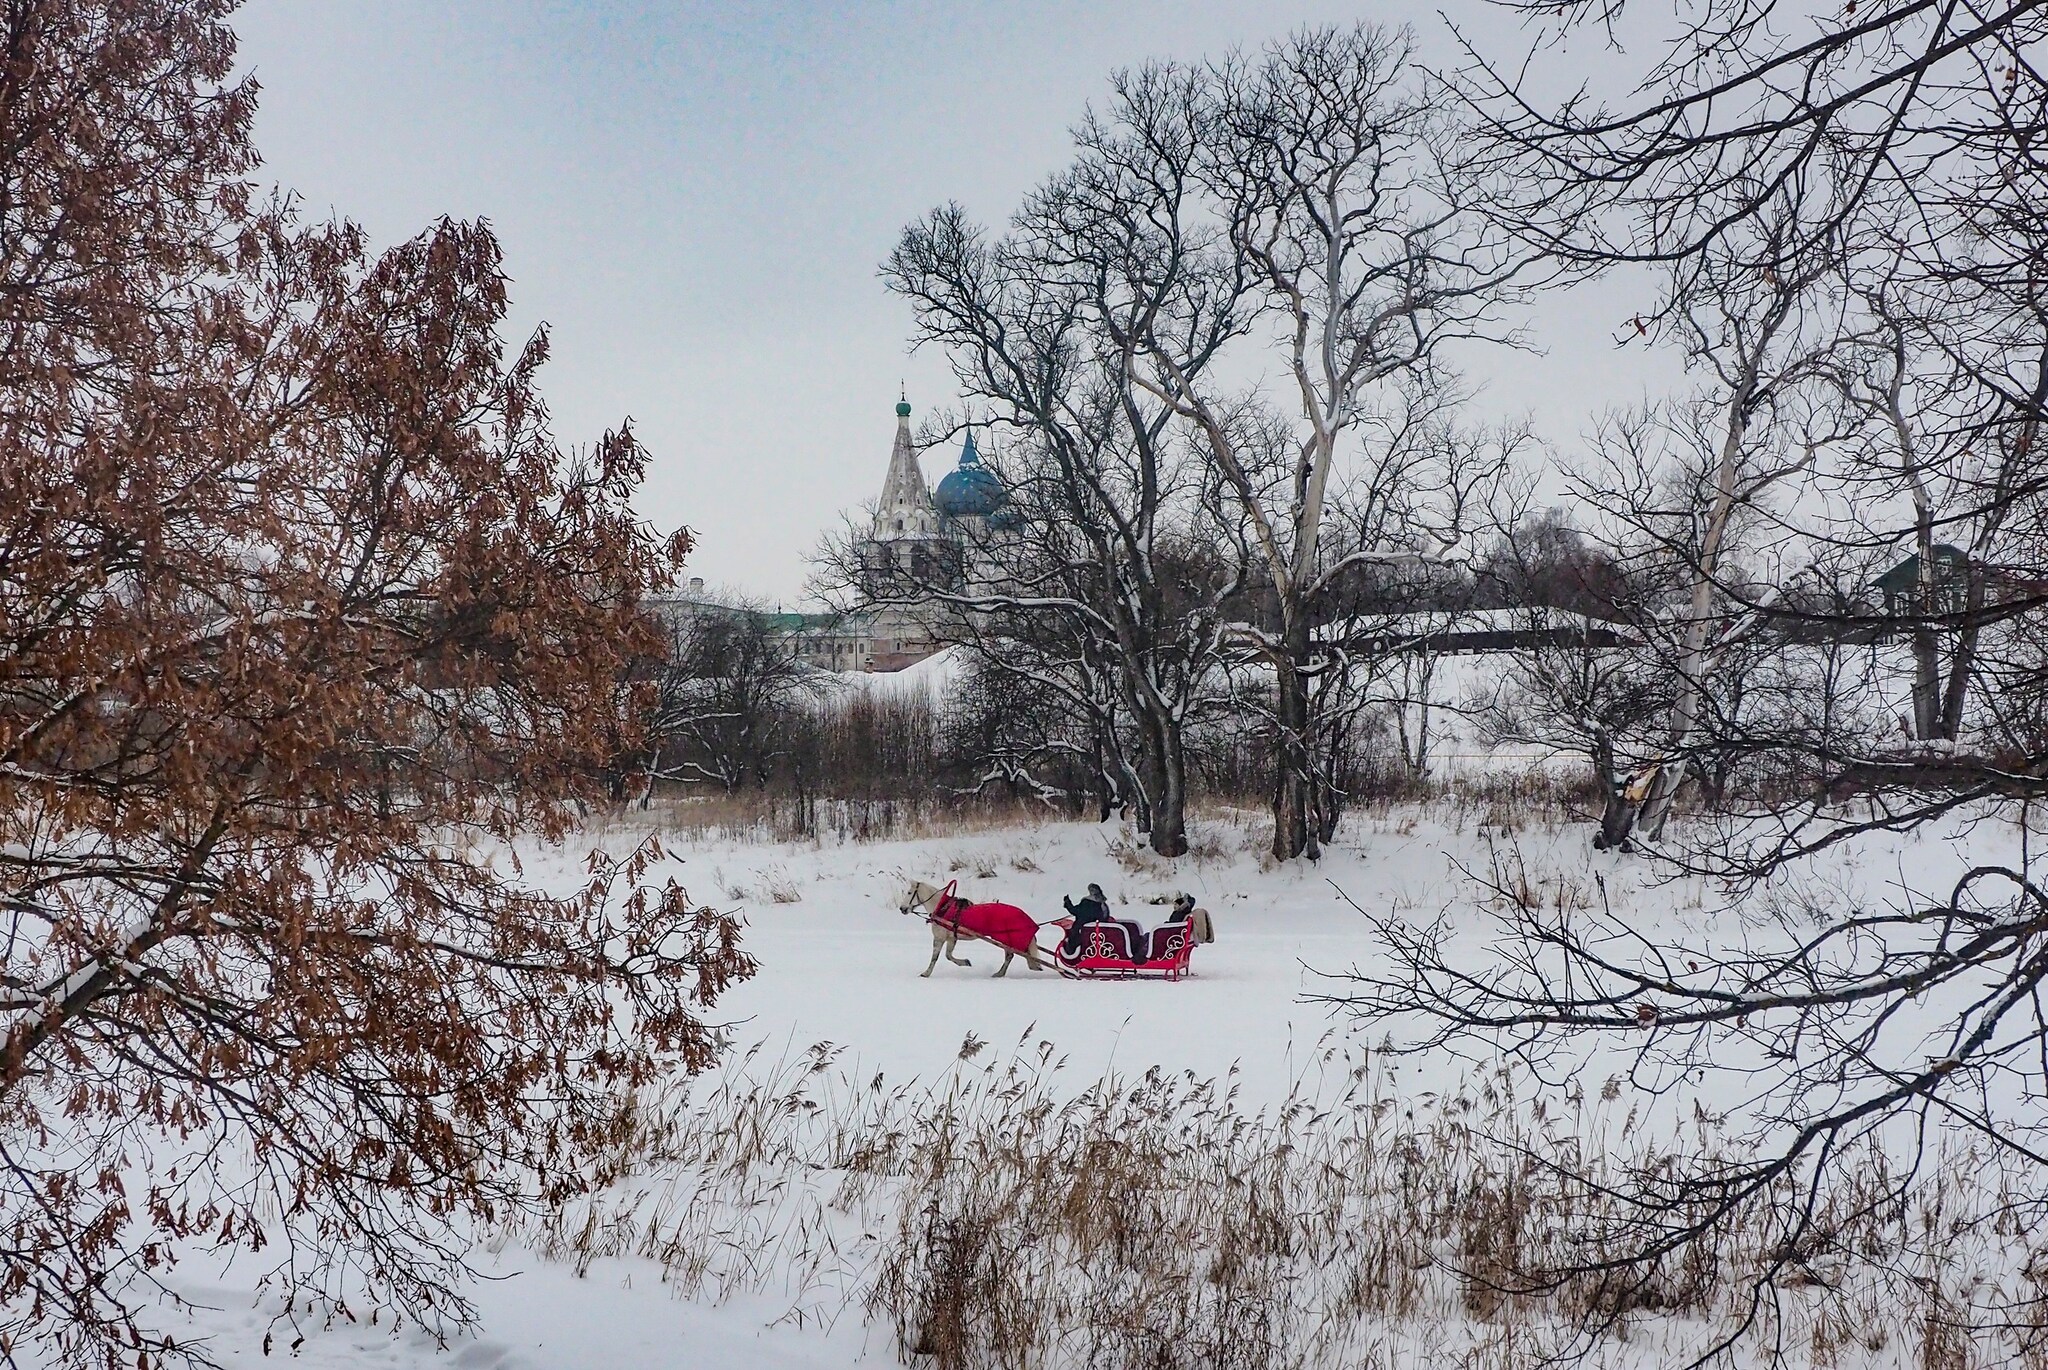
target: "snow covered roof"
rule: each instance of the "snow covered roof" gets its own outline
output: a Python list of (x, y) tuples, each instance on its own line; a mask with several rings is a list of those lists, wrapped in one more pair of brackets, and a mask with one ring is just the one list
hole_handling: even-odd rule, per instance
[(1434, 638), (1531, 633), (1629, 636), (1626, 625), (1594, 618), (1577, 612), (1546, 606), (1448, 611), (1429, 611), (1376, 615), (1358, 615), (1332, 621), (1320, 629), (1318, 635), (1326, 640), (1347, 637), (1423, 637)]
[(878, 697), (898, 697), (928, 691), (936, 698), (944, 698), (966, 672), (966, 655), (960, 647), (947, 647), (899, 671), (881, 672), (844, 671), (832, 673), (847, 689)]

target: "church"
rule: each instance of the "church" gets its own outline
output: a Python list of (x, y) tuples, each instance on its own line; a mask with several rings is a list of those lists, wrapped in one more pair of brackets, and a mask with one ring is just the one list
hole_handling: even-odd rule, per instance
[[(991, 536), (1002, 533), (1010, 500), (999, 478), (983, 461), (973, 429), (966, 433), (955, 467), (932, 489), (926, 482), (910, 427), (911, 406), (905, 398), (896, 405), (896, 428), (883, 487), (866, 535), (856, 544), (866, 592), (880, 599), (904, 584), (964, 587), (988, 580), (994, 569), (988, 554)], [(932, 655), (947, 644), (940, 616), (916, 608), (891, 606), (802, 629), (804, 659), (824, 669), (881, 672), (901, 670)]]

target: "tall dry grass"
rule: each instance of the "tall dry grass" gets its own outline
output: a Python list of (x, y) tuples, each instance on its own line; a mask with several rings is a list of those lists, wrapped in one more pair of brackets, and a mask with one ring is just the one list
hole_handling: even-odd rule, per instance
[[(1051, 1046), (1026, 1040), (994, 1060), (972, 1036), (943, 1080), (888, 1084), (823, 1045), (791, 1060), (749, 1056), (695, 1094), (649, 1104), (622, 1167), (637, 1177), (518, 1236), (544, 1254), (583, 1267), (606, 1255), (651, 1257), (684, 1298), (774, 1294), (798, 1325), (864, 1319), (908, 1362), (951, 1370), (1448, 1365), (1505, 1370), (1569, 1352), (1588, 1365), (1670, 1366), (1732, 1334), (1726, 1363), (1748, 1365), (1774, 1350), (1795, 1365), (2048, 1366), (2039, 1319), (2043, 1249), (2034, 1235), (2001, 1230), (2000, 1172), (1982, 1149), (1956, 1140), (1906, 1206), (1870, 1203), (1892, 1176), (1873, 1148), (1823, 1204), (1824, 1245), (1755, 1312), (1750, 1281), (1781, 1249), (1770, 1205), (1657, 1268), (1552, 1278), (1536, 1293), (1529, 1280), (1609, 1254), (1585, 1244), (1613, 1215), (1609, 1182), (1667, 1165), (1676, 1152), (1721, 1146), (1713, 1120), (1695, 1117), (1683, 1136), (1649, 1137), (1600, 1090), (1549, 1108), (1516, 1097), (1512, 1075), (1496, 1069), (1469, 1086), (1403, 1096), (1378, 1065), (1326, 1048), (1282, 1103), (1249, 1108), (1237, 1081), (1150, 1074), (1072, 1089)], [(1594, 1321), (1608, 1330), (1575, 1344), (1573, 1330)], [(1544, 1160), (1562, 1161), (1583, 1180), (1565, 1181)]]
[[(825, 847), (981, 834), (1059, 824), (1103, 827), (1090, 816), (1076, 816), (1032, 799), (994, 793), (959, 794), (924, 786), (918, 794), (861, 798), (810, 798), (801, 803), (775, 790), (714, 791), (677, 788), (585, 818), (583, 830), (594, 835), (658, 830), (669, 839), (702, 846), (795, 844)], [(1507, 838), (1597, 817), (1597, 795), (1570, 779), (1534, 767), (1527, 771), (1465, 776), (1412, 784), (1399, 795), (1363, 799), (1348, 811), (1336, 843), (1347, 846), (1375, 832), (1431, 820), (1457, 832), (1472, 830)], [(1266, 849), (1270, 836), (1271, 814), (1256, 801), (1209, 795), (1189, 805), (1189, 855), (1200, 861), (1227, 860)], [(1149, 852), (1139, 834), (1108, 838), (1108, 854), (1133, 873), (1171, 868), (1171, 860)]]
[(839, 799), (811, 798), (800, 808), (788, 795), (745, 789), (731, 794), (715, 791), (669, 792), (585, 819), (583, 831), (596, 835), (657, 830), (674, 840), (699, 846), (791, 844), (826, 847), (910, 840), (1024, 828), (1066, 819), (1032, 801), (996, 796), (927, 795), (923, 798)]

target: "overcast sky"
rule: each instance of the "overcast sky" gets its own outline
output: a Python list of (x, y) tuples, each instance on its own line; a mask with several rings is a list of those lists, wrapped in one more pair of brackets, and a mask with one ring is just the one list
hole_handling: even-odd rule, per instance
[[(876, 270), (905, 223), (937, 203), (957, 199), (984, 220), (1001, 220), (1032, 185), (1067, 160), (1067, 130), (1116, 69), (1156, 57), (1195, 58), (1264, 43), (1303, 23), (1373, 21), (1413, 24), (1425, 49), (1444, 50), (1435, 6), (1173, 0), (803, 4), (494, 0), (252, 0), (237, 18), (243, 61), (263, 86), (257, 134), (270, 177), (302, 194), (310, 210), (356, 218), (383, 244), (404, 239), (440, 214), (490, 219), (504, 243), (519, 335), (544, 320), (554, 328), (554, 358), (541, 380), (563, 438), (583, 442), (628, 416), (655, 457), (643, 510), (663, 526), (686, 524), (699, 535), (691, 573), (791, 603), (802, 594), (806, 555), (843, 510), (876, 497), (885, 473), (899, 382), (920, 413), (955, 401), (940, 357), (907, 354), (908, 308), (883, 291)], [(1536, 334), (1545, 356), (1474, 358), (1489, 411), (1531, 413), (1548, 436), (1568, 446), (1595, 408), (1639, 398), (1655, 368), (1609, 341), (1631, 304), (1609, 284), (1541, 310)], [(1512, 22), (1486, 14), (1481, 30), (1514, 41)], [(951, 457), (929, 453), (924, 468), (935, 481)]]

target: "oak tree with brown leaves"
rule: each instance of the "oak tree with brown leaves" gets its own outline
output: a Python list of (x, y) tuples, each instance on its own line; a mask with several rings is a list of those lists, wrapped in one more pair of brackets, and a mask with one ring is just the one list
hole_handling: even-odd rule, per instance
[(704, 1066), (717, 1043), (700, 1014), (750, 966), (733, 925), (656, 878), (659, 850), (592, 859), (588, 887), (565, 899), (523, 881), (508, 845), (521, 836), (559, 839), (635, 712), (619, 685), (629, 658), (652, 646), (636, 605), (671, 575), (687, 541), (657, 537), (629, 508), (645, 459), (626, 428), (576, 453), (557, 445), (534, 387), (546, 335), (507, 355), (505, 276), (488, 226), (447, 221), (379, 256), (348, 223), (311, 224), (251, 188), (253, 85), (233, 79), (229, 0), (8, 0), (0, 6), (0, 1066), (0, 1356), (130, 1365), (204, 1358), (152, 1321), (166, 1267), (194, 1249), (241, 1250), (288, 1310), (461, 1322), (460, 1261), (477, 1226), (599, 1183), (632, 1119), (633, 1090), (662, 1072)]

